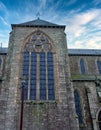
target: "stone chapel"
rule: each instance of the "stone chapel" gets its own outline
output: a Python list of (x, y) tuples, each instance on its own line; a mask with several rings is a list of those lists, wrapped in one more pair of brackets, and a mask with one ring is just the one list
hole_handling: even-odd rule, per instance
[(58, 25), (38, 18), (38, 19), (19, 24), (11, 24), (12, 30), (9, 39), (9, 44), (8, 48), (0, 48), (0, 130), (101, 130), (101, 50), (83, 49), (68, 49), (67, 47), (68, 35), (66, 41), (65, 25)]

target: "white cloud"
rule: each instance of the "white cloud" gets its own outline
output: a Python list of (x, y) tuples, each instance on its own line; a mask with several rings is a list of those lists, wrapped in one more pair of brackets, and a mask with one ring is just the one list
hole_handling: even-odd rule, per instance
[(101, 4), (101, 0), (93, 0), (94, 5), (96, 5)]
[[(67, 37), (67, 41), (69, 48), (101, 48), (101, 38), (100, 40), (101, 32), (101, 17), (100, 19), (101, 10), (99, 9), (91, 9), (86, 11), (81, 12), (82, 8), (84, 8), (85, 5), (82, 6), (84, 7), (79, 8), (76, 10), (74, 10), (62, 12), (57, 11), (58, 7), (60, 7), (61, 3), (62, 0), (57, 1), (55, 4), (54, 4), (52, 0), (46, 1), (48, 0), (38, 0), (38, 6), (36, 6), (35, 7), (34, 2), (30, 3), (26, 2), (26, 7), (23, 13), (23, 7), (13, 11), (11, 15), (4, 4), (0, 2), (0, 10), (4, 11), (6, 16), (10, 16), (8, 17), (2, 17), (0, 16), (1, 21), (6, 25), (8, 25), (8, 20), (9, 22), (18, 23), (29, 21), (35, 19), (36, 19), (36, 15), (39, 11), (41, 15), (40, 18), (44, 19), (44, 20), (59, 24), (63, 24), (67, 25), (66, 29)], [(69, 5), (75, 4), (74, 3), (78, 0), (74, 0), (72, 1), (70, 0), (70, 2), (66, 2), (67, 7)], [(3, 38), (3, 35), (0, 35), (0, 37), (3, 43), (7, 43), (7, 37), (5, 41)], [(48, 8), (47, 9), (47, 5), (50, 3), (51, 6)], [(94, 2), (97, 2), (97, 0), (94, 0)], [(2, 34), (1, 31), (0, 34)], [(25, 16), (24, 14), (25, 12)], [(5, 34), (7, 34), (6, 32)], [(61, 15), (62, 14), (64, 15)]]
[(75, 3), (77, 0), (71, 0), (67, 2), (68, 7), (69, 6)]
[(99, 10), (90, 10), (90, 11), (78, 14), (75, 14), (68, 19), (68, 16), (67, 19), (67, 26), (66, 33), (68, 31), (73, 34), (74, 32), (75, 37), (77, 37), (84, 33), (85, 33), (85, 32), (87, 29), (87, 24), (88, 24), (94, 20), (100, 15), (101, 11)]
[(0, 19), (3, 23), (4, 24), (8, 26), (9, 26), (9, 24), (4, 18), (0, 16)]
[(69, 48), (88, 48), (97, 49), (101, 48), (101, 37), (100, 39), (101, 33), (101, 21), (100, 17), (101, 11), (100, 9), (94, 9), (90, 10), (86, 11), (88, 12), (79, 13), (75, 13), (72, 15), (68, 14), (67, 19), (66, 16), (64, 20), (67, 25), (66, 31), (67, 35), (67, 41)]
[(5, 9), (6, 11), (6, 7), (1, 1), (0, 4), (0, 10), (4, 10)]
[(7, 30), (0, 30), (0, 44), (1, 42), (3, 47), (7, 47), (8, 45), (9, 33), (11, 31)]
[(9, 14), (7, 9), (5, 5), (0, 1), (0, 11), (4, 12), (4, 13), (7, 17)]
[(41, 9), (43, 6), (43, 9), (46, 5), (47, 0), (39, 0), (40, 5)]

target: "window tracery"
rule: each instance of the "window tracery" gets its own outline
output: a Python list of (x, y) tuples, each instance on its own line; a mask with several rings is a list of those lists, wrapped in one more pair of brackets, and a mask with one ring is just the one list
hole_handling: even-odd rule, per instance
[(34, 34), (30, 39), (26, 45), (26, 47), (25, 47), (27, 51), (34, 51), (39, 52), (37, 51), (47, 50), (45, 51), (51, 50), (51, 45), (47, 37), (41, 32), (38, 31), (35, 33)]

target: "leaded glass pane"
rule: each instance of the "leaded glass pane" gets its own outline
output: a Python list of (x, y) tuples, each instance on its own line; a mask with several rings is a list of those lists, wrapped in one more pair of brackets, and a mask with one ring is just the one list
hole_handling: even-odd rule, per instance
[(54, 88), (54, 75), (53, 62), (53, 56), (52, 52), (48, 52), (47, 54), (47, 58), (48, 72), (48, 99), (50, 100), (54, 100), (55, 99)]
[(24, 87), (24, 100), (27, 100), (28, 98), (28, 89), (25, 89)]
[(42, 100), (46, 100), (46, 65), (45, 58), (45, 54), (46, 53), (42, 52), (40, 54), (40, 99)]
[[(31, 87), (30, 92), (30, 100), (36, 100), (36, 89), (33, 89)], [(36, 86), (34, 87), (36, 88)]]
[[(40, 98), (41, 100), (46, 100), (46, 89), (44, 88), (43, 89), (40, 87)], [(44, 86), (45, 87), (45, 86)]]
[(22, 72), (22, 76), (25, 77), (26, 77), (26, 83), (25, 81), (23, 89), (24, 91), (24, 100), (27, 100), (28, 98), (28, 83), (29, 69), (29, 53), (28, 52), (24, 52), (23, 55), (23, 61)]
[(37, 54), (34, 52), (32, 52), (31, 55), (31, 62), (30, 75), (30, 100), (35, 100), (36, 98), (36, 68), (37, 64), (36, 66), (37, 60)]

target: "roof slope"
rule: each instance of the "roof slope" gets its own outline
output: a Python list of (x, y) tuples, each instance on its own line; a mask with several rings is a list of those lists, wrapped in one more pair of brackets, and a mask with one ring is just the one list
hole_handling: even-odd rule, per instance
[[(71, 55), (76, 55), (74, 56), (79, 55), (89, 55), (87, 56), (92, 55), (96, 55), (94, 56), (98, 55), (101, 56), (101, 50), (99, 49), (100, 50), (94, 49), (68, 49), (68, 54)], [(0, 54), (6, 54), (8, 52), (8, 48), (0, 48)]]
[(68, 54), (71, 55), (101, 55), (101, 50), (99, 49), (68, 49)]
[(8, 48), (1, 48), (0, 46), (0, 54), (7, 54), (8, 50)]
[(28, 26), (28, 27), (32, 26), (30, 27), (35, 26), (36, 27), (37, 26), (44, 27), (42, 26), (47, 27), (59, 27), (57, 28), (61, 27), (59, 28), (65, 28), (65, 25), (59, 25), (46, 21), (42, 20), (38, 18), (38, 19), (31, 21), (26, 22), (18, 24), (12, 24), (12, 26)]

